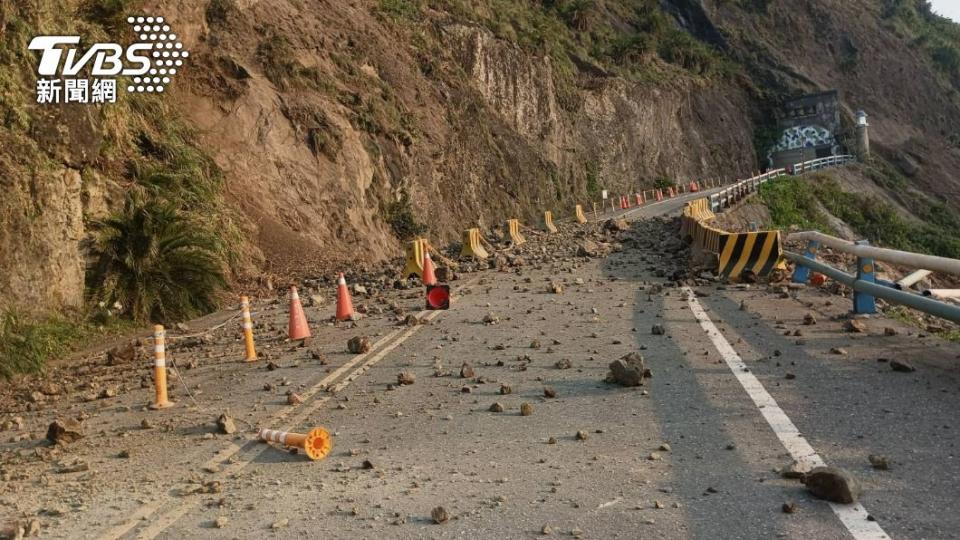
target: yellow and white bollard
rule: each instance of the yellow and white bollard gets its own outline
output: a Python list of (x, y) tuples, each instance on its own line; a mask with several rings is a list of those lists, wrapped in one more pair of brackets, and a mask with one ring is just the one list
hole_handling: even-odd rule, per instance
[(289, 447), (297, 448), (303, 450), (308, 457), (312, 460), (318, 460), (327, 456), (332, 448), (332, 440), (328, 432), (323, 428), (313, 428), (308, 434), (300, 434), (267, 429), (261, 429), (258, 435), (260, 440), (266, 442), (274, 442)]
[(155, 373), (155, 378), (156, 398), (154, 403), (150, 405), (150, 409), (160, 409), (174, 406), (174, 402), (169, 401), (167, 391), (166, 363), (165, 346), (165, 331), (163, 325), (155, 325), (154, 330), (154, 337), (155, 359), (154, 365)]
[(242, 319), (243, 319), (242, 325), (244, 337), (246, 354), (245, 361), (252, 362), (257, 360), (257, 356), (253, 334), (253, 326), (250, 311), (250, 305), (248, 296), (242, 296), (241, 299)]

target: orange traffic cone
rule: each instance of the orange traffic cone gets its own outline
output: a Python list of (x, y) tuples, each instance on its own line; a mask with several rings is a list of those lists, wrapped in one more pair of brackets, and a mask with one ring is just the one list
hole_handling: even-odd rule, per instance
[(290, 304), (289, 313), (288, 336), (290, 340), (301, 340), (311, 337), (311, 333), (298, 295), (297, 288), (292, 286), (290, 289)]
[(429, 252), (424, 254), (422, 281), (424, 285), (436, 285), (437, 281), (433, 264)]
[(354, 314), (352, 299), (345, 281), (344, 275), (341, 271), (339, 275), (338, 286), (336, 312), (336, 319), (339, 321), (343, 321), (351, 319)]

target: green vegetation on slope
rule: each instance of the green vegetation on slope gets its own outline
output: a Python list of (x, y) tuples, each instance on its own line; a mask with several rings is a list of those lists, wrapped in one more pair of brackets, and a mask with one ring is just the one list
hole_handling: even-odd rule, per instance
[[(62, 150), (36, 140), (43, 118), (32, 94), (36, 59), (26, 46), (33, 36), (56, 29), (60, 33), (78, 32), (85, 43), (106, 40), (124, 20), (133, 2), (129, 0), (92, 0), (81, 4), (76, 11), (52, 7), (54, 2), (17, 0), (0, 5), (0, 94), (0, 139), (8, 152), (9, 174), (33, 174), (41, 181), (53, 181), (67, 163), (73, 168), (79, 160), (84, 180), (98, 175), (112, 179), (117, 185), (127, 186), (125, 199), (111, 201), (113, 214), (92, 225), (99, 241), (95, 247), (95, 262), (87, 271), (89, 306), (75, 318), (35, 318), (13, 311), (5, 312), (0, 330), (0, 376), (39, 369), (46, 359), (70, 351), (75, 345), (102, 333), (99, 306), (121, 303), (126, 320), (165, 322), (179, 320), (213, 308), (231, 270), (239, 264), (240, 233), (222, 198), (222, 175), (213, 160), (200, 149), (195, 132), (160, 95), (120, 94), (116, 104), (83, 111), (63, 109), (64, 120), (86, 124), (103, 140), (93, 156), (71, 157), (72, 145), (80, 141), (65, 140)], [(110, 326), (127, 324), (110, 317)]]
[(888, 26), (902, 37), (910, 40), (913, 45), (923, 50), (929, 57), (937, 69), (948, 79), (955, 89), (960, 90), (960, 25), (933, 12), (929, 0), (884, 0), (882, 15)]
[(41, 319), (27, 317), (13, 309), (0, 313), (0, 378), (10, 378), (18, 374), (39, 371), (47, 360), (82, 349), (103, 337), (130, 330), (134, 327), (131, 322), (110, 318), (106, 320), (90, 321), (79, 321), (61, 316), (53, 316)]
[(858, 233), (876, 245), (960, 259), (960, 219), (941, 205), (928, 205), (925, 214), (927, 221), (921, 223), (904, 219), (892, 205), (875, 197), (844, 191), (836, 180), (827, 174), (815, 174), (802, 177), (788, 177), (761, 186), (760, 195), (761, 201), (768, 206), (774, 226), (781, 228), (796, 226), (806, 229), (815, 229), (830, 233), (835, 233), (822, 209), (843, 221)]
[(629, 79), (658, 79), (665, 74), (656, 59), (692, 74), (707, 77), (728, 75), (735, 70), (735, 65), (713, 47), (698, 40), (677, 26), (656, 0), (545, 0), (538, 2), (517, 2), (510, 0), (493, 0), (483, 3), (460, 0), (380, 0), (379, 10), (385, 17), (412, 22), (422, 21), (426, 8), (449, 13), (460, 20), (481, 24), (498, 37), (513, 42), (526, 49), (549, 56), (561, 82), (571, 83), (576, 70), (573, 59), (592, 64)]

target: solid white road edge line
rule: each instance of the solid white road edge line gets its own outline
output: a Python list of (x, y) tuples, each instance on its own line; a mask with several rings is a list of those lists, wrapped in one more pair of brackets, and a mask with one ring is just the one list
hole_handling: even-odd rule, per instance
[[(708, 316), (691, 288), (683, 287), (689, 306), (695, 317), (746, 392), (758, 408), (778, 438), (794, 460), (798, 462), (802, 470), (825, 465), (823, 460), (806, 440), (753, 373), (748, 370), (744, 361), (713, 323)], [(834, 512), (853, 537), (857, 540), (886, 540), (890, 538), (876, 521), (870, 521), (866, 510), (860, 503), (848, 505), (829, 503)]]

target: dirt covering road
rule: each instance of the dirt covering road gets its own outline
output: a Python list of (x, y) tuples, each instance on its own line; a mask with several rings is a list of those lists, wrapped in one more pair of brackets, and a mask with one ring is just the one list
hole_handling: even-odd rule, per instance
[[(559, 235), (526, 232), (528, 244), (498, 256), (498, 269), (463, 268), (452, 282), (455, 303), (447, 312), (424, 312), (421, 288), (395, 289), (392, 279), (368, 281), (354, 299), (368, 314), (356, 323), (332, 324), (332, 290), (324, 291), (305, 307), (315, 338), (304, 346), (286, 341), (286, 295), (253, 301), (260, 361), (245, 364), (236, 311), (220, 312), (170, 334), (170, 389), (177, 406), (157, 412), (146, 408), (152, 397), (150, 361), (141, 351), (132, 358), (95, 356), (82, 365), (55, 369), (47, 378), (5, 388), (0, 399), (0, 515), (8, 533), (57, 538), (453, 538), (521, 538), (548, 535), (589, 538), (868, 538), (878, 530), (895, 538), (953, 538), (960, 530), (957, 502), (960, 389), (959, 347), (880, 316), (849, 321), (850, 300), (816, 289), (771, 285), (724, 285), (690, 272), (675, 220), (656, 216), (678, 212), (682, 199), (630, 212), (631, 230), (563, 224)], [(847, 469), (862, 485), (865, 530), (853, 530), (842, 514), (783, 474), (795, 459), (758, 405), (715, 340), (723, 338), (750, 373), (825, 463)], [(334, 449), (322, 462), (255, 440), (258, 427), (303, 431), (321, 425), (333, 433)], [(609, 363), (631, 353), (640, 353), (649, 372), (642, 386), (626, 387), (606, 382)], [(45, 440), (48, 425), (56, 418), (82, 420), (82, 439), (56, 446)], [(372, 349), (359, 355), (347, 352), (348, 339), (368, 335)], [(710, 335), (692, 311), (699, 304), (721, 336)], [(233, 419), (235, 432), (227, 433), (215, 422), (222, 413)]]

